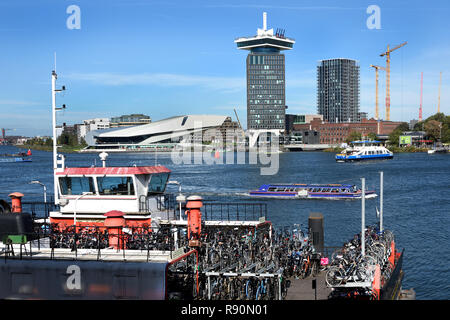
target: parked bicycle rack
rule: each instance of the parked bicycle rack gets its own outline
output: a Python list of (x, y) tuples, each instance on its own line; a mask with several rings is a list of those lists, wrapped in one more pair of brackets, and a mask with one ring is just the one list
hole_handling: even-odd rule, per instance
[(203, 273), (207, 278), (208, 300), (211, 300), (211, 277), (236, 277), (240, 279), (257, 278), (261, 279), (262, 278), (273, 278), (278, 277), (277, 288), (278, 296), (276, 300), (282, 300), (282, 272), (274, 273), (247, 273), (249, 272), (244, 273), (228, 272), (223, 273), (219, 272), (205, 272)]

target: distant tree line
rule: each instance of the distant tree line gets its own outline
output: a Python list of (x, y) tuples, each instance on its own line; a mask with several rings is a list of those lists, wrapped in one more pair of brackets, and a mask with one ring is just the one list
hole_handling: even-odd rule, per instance
[[(424, 131), (428, 140), (439, 141), (443, 143), (450, 143), (450, 116), (447, 116), (443, 113), (436, 113), (435, 115), (431, 116), (424, 120), (420, 122), (416, 123), (413, 129), (415, 131)], [(398, 145), (399, 141), (399, 137), (406, 131), (410, 131), (409, 126), (405, 121), (399, 125), (389, 136), (389, 144), (394, 146)]]
[[(82, 137), (80, 142), (79, 144), (77, 136), (78, 135), (67, 132), (63, 132), (58, 138), (57, 140), (57, 144), (63, 146), (68, 146), (73, 147), (78, 146), (83, 147), (88, 146), (86, 142)], [(44, 146), (51, 147), (53, 144), (53, 139), (49, 137), (41, 138), (43, 137), (33, 137), (35, 138), (28, 139), (26, 144), (32, 146)]]
[(450, 116), (447, 116), (443, 113), (436, 113), (435, 115), (431, 116), (423, 121), (416, 123), (413, 130), (420, 131), (425, 131), (430, 138), (435, 141), (441, 140), (441, 142), (446, 143), (450, 142)]

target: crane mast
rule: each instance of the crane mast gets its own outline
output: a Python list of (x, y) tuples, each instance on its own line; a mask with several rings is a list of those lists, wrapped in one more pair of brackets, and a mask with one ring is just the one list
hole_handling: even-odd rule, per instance
[(386, 56), (386, 120), (390, 122), (390, 59), (391, 61), (390, 55), (392, 52), (402, 47), (408, 43), (406, 42), (403, 43), (397, 46), (392, 49), (391, 50), (388, 44), (387, 49), (387, 51), (379, 55), (382, 56), (380, 57)]
[(378, 70), (387, 70), (383, 67), (374, 65), (370, 65), (375, 69), (376, 82), (375, 89), (376, 87), (375, 105), (375, 119), (378, 120), (379, 120), (379, 102), (378, 95), (379, 89), (378, 91), (379, 85), (379, 79)]

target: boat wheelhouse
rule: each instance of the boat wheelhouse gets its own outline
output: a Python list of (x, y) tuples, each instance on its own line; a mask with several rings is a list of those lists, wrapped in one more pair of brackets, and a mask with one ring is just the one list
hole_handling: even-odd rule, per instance
[(392, 159), (394, 154), (385, 147), (381, 145), (381, 141), (369, 141), (352, 141), (348, 147), (339, 154), (336, 155), (335, 158), (337, 162), (359, 161), (366, 160), (373, 160)]
[[(317, 199), (360, 199), (363, 192), (354, 185), (348, 184), (266, 184), (261, 186), (258, 190), (249, 191), (249, 196), (267, 197), (290, 198)], [(368, 198), (376, 197), (375, 191), (369, 190), (365, 190), (365, 197)]]
[(50, 222), (71, 225), (75, 223), (80, 224), (94, 224), (104, 220), (104, 214), (113, 210), (118, 210), (124, 213), (124, 217), (130, 227), (145, 224), (151, 225), (152, 212), (154, 218), (161, 207), (161, 202), (166, 201), (164, 193), (171, 171), (163, 166), (101, 167), (85, 167), (67, 168), (62, 165), (55, 173), (60, 211), (50, 213)]

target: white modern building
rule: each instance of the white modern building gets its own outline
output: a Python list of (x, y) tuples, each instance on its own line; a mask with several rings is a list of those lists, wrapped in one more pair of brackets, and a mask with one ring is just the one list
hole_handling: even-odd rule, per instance
[(201, 137), (206, 130), (223, 126), (227, 116), (215, 115), (185, 115), (183, 116), (177, 116), (157, 121), (142, 125), (102, 130), (91, 131), (87, 134), (85, 139), (88, 145), (88, 149), (132, 149), (152, 147), (156, 145), (174, 146), (180, 143), (198, 143), (202, 142), (196, 137)]
[(92, 131), (109, 129), (110, 127), (110, 120), (107, 118), (95, 118), (93, 119), (83, 120), (83, 124), (77, 125), (77, 135), (78, 141), (81, 141), (81, 138), (85, 139), (88, 132)]

